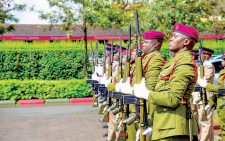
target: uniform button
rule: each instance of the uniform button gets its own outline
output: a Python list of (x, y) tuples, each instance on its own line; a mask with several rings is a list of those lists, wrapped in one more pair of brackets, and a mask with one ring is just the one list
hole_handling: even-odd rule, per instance
[(166, 109), (163, 110), (166, 111)]
[(153, 102), (152, 100), (151, 103)]

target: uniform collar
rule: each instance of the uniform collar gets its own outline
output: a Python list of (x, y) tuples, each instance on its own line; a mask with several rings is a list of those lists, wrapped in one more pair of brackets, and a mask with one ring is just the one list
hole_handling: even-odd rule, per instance
[(156, 50), (146, 55), (145, 56), (143, 59), (148, 58), (154, 55), (160, 55), (160, 51), (158, 50)]
[(187, 51), (183, 51), (176, 55), (177, 56), (172, 56), (175, 57), (177, 59), (178, 59), (182, 57), (190, 57), (191, 59), (191, 50), (185, 50)]

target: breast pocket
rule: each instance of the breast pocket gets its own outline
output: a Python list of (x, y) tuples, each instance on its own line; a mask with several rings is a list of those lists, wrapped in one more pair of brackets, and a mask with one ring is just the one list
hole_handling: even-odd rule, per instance
[(176, 127), (176, 117), (175, 115), (176, 109), (170, 108), (165, 107), (157, 106), (156, 112), (157, 111), (154, 116), (154, 121), (153, 126), (154, 126), (156, 130), (161, 129), (172, 129)]
[(163, 82), (164, 86), (164, 89), (168, 89), (169, 85), (169, 79), (170, 81), (172, 67), (168, 67), (170, 68), (165, 69), (161, 72), (159, 77), (161, 80), (161, 85)]

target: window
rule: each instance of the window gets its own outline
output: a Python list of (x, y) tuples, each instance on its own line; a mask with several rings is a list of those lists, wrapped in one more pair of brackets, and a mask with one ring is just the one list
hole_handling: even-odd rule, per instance
[(128, 40), (124, 40), (124, 43), (128, 43)]
[(73, 43), (80, 42), (82, 40), (72, 40)]
[(224, 38), (217, 38), (216, 40), (217, 42), (224, 41), (225, 41)]
[(34, 40), (24, 40), (25, 43), (31, 43), (32, 45), (33, 41)]
[(219, 73), (222, 68), (223, 70), (222, 64), (221, 66), (221, 61), (213, 63), (215, 69), (215, 73)]
[(50, 43), (58, 43), (60, 41), (58, 40), (49, 40)]
[(109, 41), (107, 40), (99, 40), (97, 41), (101, 44), (104, 44), (104, 41), (107, 42)]

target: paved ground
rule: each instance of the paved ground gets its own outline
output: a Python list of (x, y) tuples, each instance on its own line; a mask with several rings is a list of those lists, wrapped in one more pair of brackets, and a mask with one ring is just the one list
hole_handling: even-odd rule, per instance
[(12, 140), (21, 141), (104, 141), (107, 139), (103, 137), (102, 138), (102, 134), (108, 130), (100, 128), (104, 123), (99, 122), (98, 119), (103, 115), (98, 115), (97, 112), (98, 108), (93, 108), (92, 105), (56, 105), (54, 106), (45, 106), (23, 107), (0, 107), (0, 141), (14, 141)]

